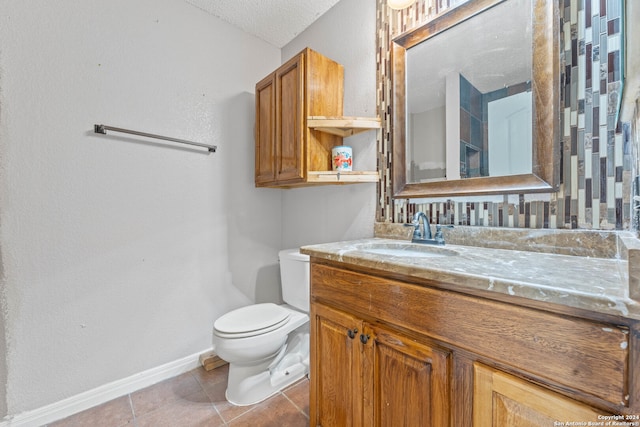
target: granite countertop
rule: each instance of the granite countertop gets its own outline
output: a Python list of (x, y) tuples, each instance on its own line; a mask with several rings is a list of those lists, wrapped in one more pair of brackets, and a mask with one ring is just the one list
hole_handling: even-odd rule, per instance
[[(622, 259), (599, 258), (535, 252), (448, 244), (443, 247), (412, 244), (408, 241), (380, 238), (367, 239), (303, 246), (300, 252), (318, 258), (419, 278), (435, 280), (446, 285), (448, 289), (488, 291), (518, 297), (568, 306), (611, 315), (640, 320), (640, 304), (629, 297), (629, 261)], [(398, 248), (422, 246), (436, 251), (444, 249), (455, 253), (451, 255), (427, 258), (374, 253), (366, 251), (373, 246), (378, 247)]]

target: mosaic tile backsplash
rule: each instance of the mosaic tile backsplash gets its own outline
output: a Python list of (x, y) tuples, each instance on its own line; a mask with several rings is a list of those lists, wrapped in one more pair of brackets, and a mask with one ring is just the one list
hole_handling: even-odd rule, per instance
[(390, 166), (393, 161), (390, 146), (390, 126), (388, 101), (391, 96), (389, 77), (391, 66), (387, 45), (394, 37), (419, 26), (465, 1), (461, 0), (418, 0), (410, 7), (401, 11), (393, 11), (386, 6), (386, 0), (378, 0), (377, 9), (378, 74), (377, 91), (379, 110), (383, 125), (378, 142), (379, 167), (382, 178), (378, 185), (378, 201), (377, 220), (381, 222), (409, 222), (415, 211), (423, 211), (430, 216), (432, 223), (504, 227), (622, 230), (632, 227), (631, 200), (634, 165), (638, 162), (637, 156), (638, 148), (634, 146), (631, 125), (616, 122), (622, 89), (623, 49), (622, 20), (623, 0), (560, 0), (561, 58), (561, 152), (560, 190), (556, 193), (542, 194), (507, 194), (483, 197), (459, 197), (448, 199), (393, 199)]

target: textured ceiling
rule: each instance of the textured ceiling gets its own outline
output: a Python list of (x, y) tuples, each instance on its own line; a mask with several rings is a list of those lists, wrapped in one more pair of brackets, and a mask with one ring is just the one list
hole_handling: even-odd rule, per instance
[(189, 3), (241, 29), (246, 32), (266, 41), (280, 49), (303, 31), (340, 0), (185, 0)]

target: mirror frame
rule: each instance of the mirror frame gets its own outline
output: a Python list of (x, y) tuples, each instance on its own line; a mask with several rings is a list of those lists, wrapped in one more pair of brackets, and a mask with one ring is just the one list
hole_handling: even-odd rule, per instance
[(390, 43), (392, 104), (390, 109), (392, 116), (391, 148), (392, 152), (391, 173), (394, 198), (439, 197), (523, 193), (555, 192), (559, 189), (560, 173), (560, 49), (559, 9), (556, 1), (532, 0), (532, 18), (533, 66), (531, 83), (533, 102), (533, 157), (532, 174), (527, 174), (493, 177), (479, 177), (421, 183), (406, 183), (406, 50), (490, 8), (507, 0), (470, 0), (417, 28), (395, 37)]

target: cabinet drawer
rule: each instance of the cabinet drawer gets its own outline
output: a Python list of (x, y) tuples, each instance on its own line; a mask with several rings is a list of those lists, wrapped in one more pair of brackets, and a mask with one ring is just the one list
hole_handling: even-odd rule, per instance
[(556, 314), (443, 290), (368, 275), (312, 263), (311, 276), (311, 289), (312, 299), (341, 307), (365, 318), (375, 319), (420, 333), (529, 374), (560, 389), (570, 389), (583, 394), (597, 397), (617, 405), (627, 406), (629, 381), (628, 368), (629, 334), (626, 328), (610, 324)]

